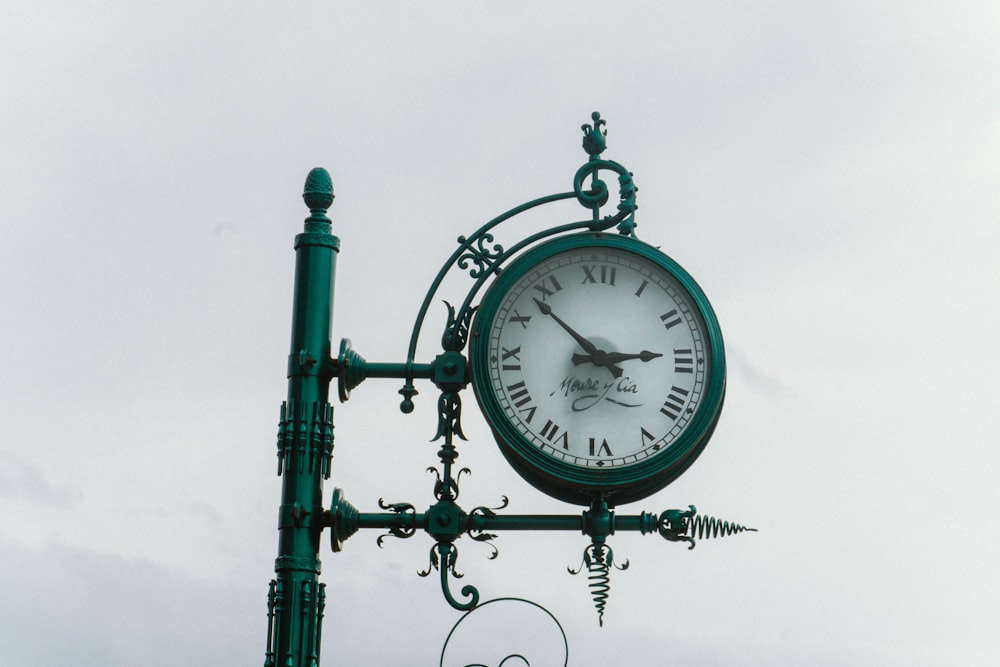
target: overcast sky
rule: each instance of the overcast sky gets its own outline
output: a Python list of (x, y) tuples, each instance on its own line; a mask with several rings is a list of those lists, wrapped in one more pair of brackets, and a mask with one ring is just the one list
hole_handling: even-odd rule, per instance
[[(485, 598), (528, 597), (558, 618), (568, 637), (571, 665), (994, 665), (1000, 650), (998, 435), (1000, 188), (1000, 11), (994, 2), (935, 2), (154, 3), (6, 2), (0, 9), (0, 586), (0, 663), (14, 665), (228, 665), (264, 663), (267, 582), (273, 577), (279, 495), (274, 436), (285, 390), (295, 235), (303, 229), (302, 181), (313, 166), (329, 169), (338, 196), (330, 212), (342, 247), (337, 268), (333, 338), (348, 337), (369, 361), (403, 361), (418, 303), (458, 237), (521, 202), (569, 189), (584, 155), (579, 127), (598, 109), (608, 121), (608, 157), (632, 169), (639, 189), (638, 233), (689, 270), (714, 304), (728, 347), (729, 387), (720, 425), (702, 457), (674, 484), (619, 514), (688, 506), (761, 531), (685, 546), (626, 532), (609, 539), (628, 571), (614, 573), (604, 628), (599, 629), (584, 577), (570, 577), (588, 541), (580, 534), (500, 534), (495, 562), (486, 546), (459, 539), (460, 569)], [(459, 614), (447, 606), (434, 577), (419, 579), (433, 541), (425, 534), (376, 546), (377, 531), (352, 536), (342, 554), (322, 553), (328, 596), (323, 665), (432, 665)], [(398, 381), (368, 379), (336, 413), (336, 458), (325, 496), (337, 485), (361, 511), (376, 511), (379, 500), (432, 504), (436, 391), (424, 384), (413, 415), (399, 413)], [(465, 397), (462, 505), (495, 505), (507, 494), (510, 513), (578, 513), (578, 508), (547, 499), (507, 469), (469, 391)], [(525, 638), (548, 618), (497, 604), (464, 637), (479, 650), (534, 652), (532, 667), (563, 663), (551, 635), (495, 648), (488, 637)], [(573, 202), (553, 205), (508, 232), (504, 240), (586, 214)], [(417, 359), (430, 361), (447, 313), (435, 305)], [(496, 663), (503, 654), (456, 655), (445, 664)], [(460, 302), (468, 279), (449, 282), (441, 298)]]

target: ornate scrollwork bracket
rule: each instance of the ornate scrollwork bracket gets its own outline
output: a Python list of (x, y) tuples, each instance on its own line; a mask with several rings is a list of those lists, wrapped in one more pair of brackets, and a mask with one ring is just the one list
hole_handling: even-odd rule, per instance
[[(487, 532), (481, 527), (474, 527), (476, 524), (470, 521), (470, 527), (468, 531), (469, 537), (474, 540), (485, 543), (491, 548), (492, 552), (488, 558), (492, 560), (498, 557), (499, 551), (491, 541), (497, 537), (497, 534)], [(472, 509), (469, 514), (470, 518), (474, 517), (497, 518), (497, 511), (507, 508), (509, 501), (506, 496), (502, 496), (501, 505), (491, 508), (484, 506), (479, 506)]]
[(377, 544), (381, 549), (385, 538), (390, 536), (405, 539), (412, 537), (416, 533), (415, 509), (413, 505), (408, 503), (386, 503), (381, 497), (378, 502), (380, 509), (389, 510), (398, 515), (405, 517), (406, 521), (396, 525), (388, 527), (388, 533), (379, 536), (376, 541)]
[(467, 468), (461, 468), (453, 478), (450, 474), (450, 466), (446, 466), (446, 473), (443, 477), (437, 468), (430, 466), (425, 471), (435, 475), (435, 482), (433, 492), (434, 497), (439, 501), (452, 502), (458, 499), (460, 491), (459, 486), (459, 482), (463, 474), (471, 474), (471, 470)]
[[(590, 156), (590, 160), (577, 171), (574, 180), (574, 192), (581, 205), (592, 210), (594, 223), (600, 223), (601, 229), (617, 225), (619, 234), (635, 237), (635, 212), (638, 207), (636, 200), (638, 189), (634, 182), (632, 173), (619, 163), (600, 158), (600, 154), (605, 150), (607, 132), (602, 127), (607, 123), (600, 117), (600, 113), (595, 111), (592, 115), (593, 124), (581, 126), (584, 132), (583, 147)], [(597, 176), (602, 169), (618, 173), (619, 198), (616, 215), (601, 218), (599, 211), (610, 199), (609, 186)], [(584, 189), (584, 181), (590, 177), (590, 188)]]
[[(472, 304), (476, 296), (489, 279), (500, 272), (505, 261), (536, 242), (555, 235), (582, 230), (603, 231), (617, 225), (620, 234), (634, 236), (637, 189), (630, 172), (620, 164), (599, 157), (606, 148), (606, 123), (598, 112), (591, 114), (592, 124), (583, 126), (584, 134), (583, 146), (590, 159), (576, 172), (573, 191), (544, 196), (517, 206), (490, 220), (470, 235), (462, 235), (457, 238), (458, 247), (442, 266), (427, 292), (413, 325), (406, 361), (399, 376), (405, 380), (399, 392), (404, 398), (399, 407), (405, 413), (413, 412), (413, 396), (418, 393), (413, 383), (416, 348), (430, 304), (448, 273), (454, 269), (466, 271), (475, 282), (461, 306), (454, 310), (449, 304), (449, 321), (443, 340), (445, 351), (462, 351), (467, 340), (468, 328), (474, 309)], [(561, 224), (529, 236), (509, 246), (496, 242), (493, 231), (500, 224), (533, 208), (575, 197), (580, 204), (591, 211), (591, 219)], [(610, 199), (608, 185), (597, 176), (601, 170), (609, 170), (618, 174), (619, 198), (616, 214), (601, 217), (600, 210)], [(583, 184), (589, 178), (589, 185)]]
[[(457, 241), (462, 247), (467, 247), (467, 251), (460, 255), (455, 265), (462, 270), (468, 269), (471, 278), (477, 279), (492, 269), (494, 265), (504, 252), (503, 246), (498, 243), (494, 244), (494, 236), (488, 232), (468, 239), (464, 236), (459, 236)], [(470, 262), (475, 265), (470, 268)], [(471, 246), (474, 240), (475, 247)]]
[[(537, 603), (523, 598), (504, 597), (488, 600), (481, 603), (473, 610), (468, 611), (454, 624), (442, 647), (439, 665), (444, 667), (446, 655), (451, 641), (463, 623), (474, 614), (492, 606), (494, 610), (502, 603), (508, 603), (522, 605), (516, 615), (516, 623), (513, 617), (503, 622), (503, 627), (508, 627), (512, 630), (506, 638), (509, 642), (517, 642), (521, 640), (521, 635), (517, 630), (518, 626), (525, 627), (529, 625), (534, 629), (549, 621), (553, 624), (556, 635), (554, 639), (540, 646), (536, 644), (524, 647), (523, 652), (512, 652), (501, 659), (499, 663), (467, 662), (467, 657), (462, 659), (461, 663), (468, 667), (515, 667), (519, 665), (531, 666), (529, 656), (533, 658), (539, 654), (549, 660), (544, 664), (558, 664), (550, 660), (561, 652), (561, 664), (566, 667), (569, 659), (568, 641), (564, 630), (556, 617), (548, 609)], [(495, 648), (491, 647), (482, 652), (495, 656), (497, 652)], [(448, 664), (456, 664), (454, 658)]]
[(495, 559), (500, 554), (493, 542), (503, 530), (552, 530), (582, 532), (590, 538), (580, 568), (567, 568), (572, 575), (587, 570), (590, 589), (601, 625), (609, 596), (611, 569), (626, 570), (629, 561), (618, 562), (606, 540), (615, 533), (632, 531), (644, 534), (658, 534), (670, 542), (687, 542), (692, 549), (696, 539), (722, 537), (756, 529), (698, 514), (694, 505), (685, 510), (673, 509), (658, 513), (643, 512), (638, 515), (617, 515), (604, 500), (596, 500), (580, 515), (507, 515), (498, 513), (509, 505), (505, 495), (497, 507), (478, 506), (467, 513), (453, 500), (457, 493), (457, 477), (452, 488), (433, 467), (428, 469), (436, 474), (435, 493), (439, 500), (424, 513), (416, 513), (409, 503), (388, 504), (380, 500), (379, 505), (387, 514), (361, 514), (345, 500), (340, 489), (335, 489), (331, 510), (325, 513), (325, 525), (331, 528), (331, 543), (335, 551), (339, 551), (344, 540), (360, 528), (381, 528), (389, 531), (378, 539), (380, 547), (384, 538), (390, 536), (408, 538), (421, 528), (435, 540), (428, 569), (417, 573), (426, 577), (434, 570), (440, 570), (443, 594), (450, 605), (459, 610), (472, 609), (478, 599), (478, 591), (469, 585), (460, 592), (470, 601), (459, 602), (450, 591), (448, 576), (463, 577), (455, 568), (458, 553), (453, 543), (465, 533), (474, 541), (487, 544), (492, 552), (488, 559)]
[[(459, 392), (468, 382), (462, 351), (467, 345), (470, 325), (475, 309), (472, 304), (480, 291), (492, 277), (499, 273), (504, 262), (529, 246), (552, 236), (585, 230), (603, 231), (617, 225), (620, 234), (634, 236), (637, 188), (629, 171), (619, 163), (599, 157), (607, 147), (605, 121), (594, 111), (591, 125), (584, 125), (583, 145), (590, 158), (575, 174), (572, 191), (544, 196), (517, 206), (492, 219), (470, 235), (458, 237), (458, 247), (443, 265), (426, 293), (413, 325), (406, 360), (402, 363), (370, 363), (352, 349), (349, 340), (343, 339), (337, 359), (313, 360), (317, 372), (328, 378), (337, 378), (340, 401), (347, 401), (352, 390), (369, 377), (403, 378), (404, 382), (399, 392), (403, 398), (399, 406), (402, 412), (411, 413), (414, 408), (413, 398), (418, 394), (414, 380), (420, 378), (433, 380), (442, 391)], [(467, 272), (475, 282), (458, 308), (448, 305), (448, 321), (442, 339), (443, 353), (431, 364), (415, 363), (416, 348), (430, 304), (448, 273), (455, 268)], [(533, 234), (509, 246), (495, 242), (493, 231), (500, 224), (533, 208), (572, 198), (591, 211), (591, 219), (565, 223)], [(610, 199), (608, 185), (598, 176), (602, 170), (617, 173), (619, 185), (619, 200), (616, 214), (601, 217), (600, 210)]]
[[(336, 552), (358, 528), (379, 528), (386, 532), (376, 540), (381, 548), (386, 537), (408, 538), (421, 528), (434, 539), (427, 570), (418, 572), (423, 577), (438, 569), (445, 598), (454, 609), (470, 610), (478, 604), (479, 594), (475, 586), (463, 586), (460, 601), (451, 593), (449, 577), (462, 578), (456, 567), (458, 552), (454, 542), (463, 534), (491, 548), (490, 560), (500, 554), (494, 542), (501, 530), (571, 530), (590, 537), (579, 569), (568, 568), (571, 573), (588, 572), (589, 584), (601, 625), (610, 589), (610, 569), (626, 570), (629, 562), (618, 564), (606, 540), (617, 531), (638, 531), (644, 534), (656, 533), (669, 542), (687, 542), (692, 549), (696, 538), (723, 536), (754, 529), (697, 515), (694, 507), (636, 516), (616, 516), (606, 499), (598, 499), (581, 515), (500, 515), (497, 511), (507, 507), (507, 497), (498, 508), (477, 507), (467, 514), (458, 506), (459, 480), (467, 468), (454, 472), (459, 454), (456, 444), (463, 439), (461, 393), (470, 381), (469, 360), (465, 357), (477, 296), (504, 267), (505, 263), (535, 244), (558, 235), (582, 232), (607, 232), (616, 227), (619, 234), (635, 238), (637, 188), (631, 172), (619, 163), (601, 157), (607, 147), (607, 122), (595, 111), (590, 123), (582, 125), (582, 145), (589, 158), (574, 174), (572, 190), (527, 201), (491, 219), (470, 235), (457, 237), (457, 246), (429, 286), (413, 325), (406, 360), (402, 363), (370, 363), (351, 348), (350, 340), (343, 339), (338, 357), (319, 364), (315, 372), (338, 380), (338, 391), (343, 402), (366, 377), (403, 378), (401, 411), (412, 412), (416, 379), (430, 379), (439, 391), (437, 430), (431, 442), (441, 442), (437, 454), (441, 464), (427, 469), (435, 475), (433, 494), (437, 502), (421, 514), (410, 503), (379, 503), (382, 514), (363, 514), (344, 500), (339, 489), (335, 491), (332, 509), (324, 514), (325, 526), (331, 527), (331, 544)], [(458, 306), (445, 302), (448, 316), (440, 339), (442, 350), (431, 363), (415, 363), (416, 348), (429, 308), (449, 272), (467, 272), (474, 283)], [(500, 224), (537, 207), (573, 198), (589, 212), (584, 218), (550, 227), (510, 243), (497, 243), (494, 233)], [(299, 444), (292, 421), (298, 414), (289, 407), (279, 432), (279, 461), (287, 464)], [(612, 194), (603, 171), (616, 174), (619, 196), (611, 209)]]
[(450, 606), (459, 611), (467, 611), (476, 607), (480, 597), (479, 591), (473, 585), (466, 585), (461, 588), (461, 596), (469, 598), (468, 602), (459, 602), (452, 594), (449, 586), (448, 577), (449, 573), (457, 579), (465, 576), (456, 570), (458, 552), (457, 548), (450, 542), (438, 542), (430, 550), (430, 563), (427, 570), (419, 571), (418, 575), (425, 578), (434, 570), (438, 570), (440, 574), (440, 581), (443, 594)]

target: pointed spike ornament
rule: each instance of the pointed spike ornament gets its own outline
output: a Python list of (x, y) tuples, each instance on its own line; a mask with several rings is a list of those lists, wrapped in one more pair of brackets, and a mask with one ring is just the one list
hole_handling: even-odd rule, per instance
[(675, 509), (666, 511), (660, 514), (657, 520), (657, 530), (664, 539), (675, 542), (687, 542), (689, 551), (696, 546), (695, 538), (704, 539), (729, 536), (745, 532), (757, 532), (756, 528), (749, 528), (741, 524), (721, 520), (710, 516), (698, 515), (695, 505), (689, 505), (689, 509), (685, 511)]

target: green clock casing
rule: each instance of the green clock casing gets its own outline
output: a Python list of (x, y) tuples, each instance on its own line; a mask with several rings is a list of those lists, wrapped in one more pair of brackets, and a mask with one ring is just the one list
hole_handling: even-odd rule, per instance
[(470, 342), (471, 380), (477, 399), (505, 457), (523, 478), (544, 493), (567, 502), (589, 505), (594, 499), (604, 499), (612, 506), (638, 500), (658, 491), (680, 476), (703, 451), (719, 418), (725, 393), (726, 373), (722, 335), (711, 305), (692, 277), (673, 260), (652, 246), (631, 238), (590, 232), (555, 238), (529, 250), (505, 267), (484, 295), (473, 324)]

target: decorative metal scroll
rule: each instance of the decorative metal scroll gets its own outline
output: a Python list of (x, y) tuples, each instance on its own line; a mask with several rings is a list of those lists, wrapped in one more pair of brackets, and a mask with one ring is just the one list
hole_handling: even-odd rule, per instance
[(498, 513), (508, 505), (507, 497), (495, 508), (477, 507), (466, 514), (451, 496), (457, 496), (457, 476), (454, 488), (446, 485), (437, 469), (431, 468), (436, 477), (435, 485), (438, 502), (425, 512), (416, 512), (410, 503), (378, 503), (388, 513), (362, 514), (344, 499), (340, 490), (335, 488), (326, 526), (331, 528), (331, 541), (334, 551), (340, 551), (343, 541), (362, 527), (389, 530), (377, 538), (380, 548), (386, 537), (410, 538), (421, 528), (436, 540), (429, 553), (429, 566), (417, 574), (427, 578), (434, 570), (439, 573), (442, 592), (448, 604), (459, 611), (467, 611), (477, 606), (481, 594), (474, 586), (466, 585), (461, 588), (462, 601), (452, 593), (450, 578), (461, 579), (464, 575), (456, 569), (458, 550), (454, 543), (462, 534), (490, 547), (489, 559), (495, 559), (499, 552), (493, 542), (500, 530), (558, 530), (580, 532), (591, 537), (591, 544), (585, 549), (581, 567), (567, 569), (572, 575), (587, 571), (588, 583), (601, 626), (610, 593), (611, 569), (626, 570), (629, 562), (618, 563), (606, 539), (613, 533), (635, 531), (644, 534), (658, 534), (670, 542), (688, 542), (693, 547), (695, 540), (726, 536), (756, 529), (710, 517), (698, 516), (693, 504), (686, 510), (673, 509), (658, 513), (643, 512), (638, 515), (617, 515), (602, 501), (596, 500), (580, 516), (564, 515), (507, 515)]
[(479, 603), (480, 594), (474, 586), (468, 585), (463, 586), (461, 590), (461, 596), (468, 598), (468, 602), (460, 602), (453, 596), (448, 583), (448, 573), (457, 578), (461, 578), (465, 575), (457, 571), (456, 567), (458, 555), (458, 550), (451, 542), (439, 541), (430, 550), (430, 565), (427, 570), (419, 571), (418, 575), (422, 577), (430, 576), (432, 569), (438, 570), (440, 574), (440, 581), (443, 594), (450, 606), (459, 611), (468, 611), (476, 608)]
[[(446, 654), (450, 644), (460, 626), (468, 620), (473, 613), (497, 603), (519, 603), (529, 605), (539, 610), (553, 622), (562, 642), (562, 656), (559, 662), (565, 667), (568, 663), (569, 654), (567, 637), (564, 630), (556, 617), (545, 607), (535, 602), (521, 598), (513, 597), (502, 597), (483, 602), (474, 609), (467, 611), (454, 625), (448, 635), (442, 647), (439, 666), (445, 667)], [(537, 657), (529, 651), (539, 648), (534, 646), (523, 647), (522, 652), (506, 654), (498, 663), (479, 662), (467, 663), (460, 659), (461, 667), (518, 667), (522, 665), (530, 667), (547, 667), (539, 664), (532, 665), (530, 658)], [(520, 633), (515, 632), (499, 633), (505, 637), (521, 637)], [(486, 653), (486, 648), (477, 640), (478, 654)], [(518, 615), (523, 618), (523, 613)]]
[[(414, 323), (407, 355), (407, 372), (404, 384), (400, 391), (404, 398), (400, 406), (401, 411), (408, 413), (413, 410), (412, 398), (418, 393), (413, 384), (414, 375), (409, 371), (413, 364), (420, 333), (430, 304), (447, 274), (454, 268), (467, 271), (475, 282), (456, 314), (449, 305), (449, 319), (467, 323), (471, 318), (473, 301), (487, 281), (498, 272), (507, 260), (529, 246), (552, 236), (580, 230), (603, 231), (616, 226), (620, 234), (634, 237), (637, 188), (634, 183), (631, 172), (616, 162), (599, 158), (606, 147), (606, 122), (596, 110), (592, 115), (593, 124), (581, 126), (584, 133), (583, 146), (591, 159), (574, 174), (573, 191), (541, 197), (513, 208), (486, 223), (470, 236), (459, 236), (457, 240), (459, 246), (445, 262), (429, 288)], [(591, 219), (559, 225), (529, 236), (507, 248), (496, 242), (492, 230), (505, 221), (536, 207), (575, 197), (579, 203), (592, 211)], [(602, 218), (599, 211), (610, 199), (609, 187), (599, 176), (601, 170), (616, 173), (619, 186), (619, 200), (616, 213)]]
[[(617, 233), (635, 238), (636, 187), (630, 172), (620, 164), (600, 157), (606, 146), (605, 121), (594, 111), (591, 124), (583, 124), (583, 146), (590, 159), (575, 173), (572, 191), (542, 197), (520, 205), (490, 220), (470, 236), (458, 236), (458, 246), (441, 268), (425, 295), (412, 330), (405, 364), (371, 364), (351, 349), (350, 340), (342, 340), (338, 359), (330, 361), (329, 376), (336, 376), (341, 400), (347, 400), (351, 390), (367, 377), (403, 378), (401, 411), (413, 411), (414, 378), (431, 379), (439, 390), (437, 430), (431, 442), (439, 442), (440, 467), (427, 468), (435, 477), (433, 495), (437, 502), (422, 513), (411, 504), (378, 502), (384, 513), (362, 513), (344, 499), (340, 488), (334, 491), (330, 510), (323, 515), (323, 527), (330, 528), (332, 550), (340, 551), (344, 541), (362, 527), (387, 530), (376, 539), (381, 548), (386, 537), (411, 538), (420, 528), (436, 540), (429, 552), (429, 565), (417, 574), (426, 577), (437, 570), (443, 595), (450, 606), (465, 613), (451, 633), (472, 610), (506, 598), (480, 603), (480, 592), (472, 585), (463, 585), (457, 598), (451, 590), (451, 580), (464, 577), (457, 568), (458, 550), (454, 542), (464, 534), (492, 549), (487, 558), (496, 558), (499, 552), (493, 542), (499, 530), (570, 530), (590, 536), (580, 568), (568, 568), (571, 573), (587, 572), (589, 589), (602, 626), (609, 595), (611, 569), (626, 570), (629, 562), (617, 563), (606, 538), (616, 532), (635, 531), (694, 546), (696, 538), (720, 537), (754, 529), (697, 515), (695, 508), (617, 517), (606, 501), (597, 500), (579, 516), (502, 515), (498, 512), (507, 506), (506, 496), (498, 508), (477, 507), (467, 513), (457, 504), (460, 479), (469, 469), (454, 470), (458, 454), (456, 439), (465, 440), (461, 424), (461, 392), (469, 384), (468, 361), (462, 352), (467, 345), (476, 296), (510, 259), (535, 243), (556, 235), (585, 230), (604, 231), (617, 227)], [(320, 465), (327, 475), (333, 442), (329, 406), (313, 406), (311, 413), (301, 406), (290, 404), (282, 409), (278, 440), (279, 465)], [(429, 306), (448, 273), (456, 267), (475, 281), (458, 308), (446, 303), (447, 319), (441, 339), (442, 351), (431, 364), (415, 364), (416, 347)], [(572, 198), (591, 211), (591, 217), (545, 229), (507, 246), (497, 242), (493, 232), (500, 224), (529, 209)], [(601, 178), (603, 172), (616, 174), (619, 195), (614, 214), (602, 215), (601, 211), (611, 201), (610, 188)], [(279, 617), (283, 613), (281, 588), (272, 588), (270, 617)], [(519, 659), (530, 665), (522, 654), (509, 654), (500, 664)]]

